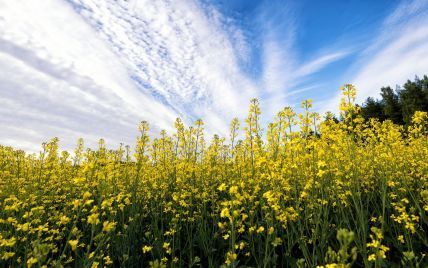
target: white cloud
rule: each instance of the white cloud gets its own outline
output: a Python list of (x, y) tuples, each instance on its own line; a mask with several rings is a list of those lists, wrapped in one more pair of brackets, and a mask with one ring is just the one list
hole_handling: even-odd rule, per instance
[(343, 58), (347, 55), (349, 54), (349, 52), (344, 50), (343, 51), (333, 52), (326, 54), (321, 55), (320, 57), (316, 58), (313, 60), (306, 63), (296, 70), (295, 75), (296, 77), (301, 78), (315, 73), (322, 69), (324, 67), (333, 62)]
[(427, 0), (413, 0), (411, 1), (402, 1), (398, 7), (385, 19), (384, 24), (383, 22), (384, 26), (385, 27), (396, 24), (396, 25), (400, 23), (404, 22), (410, 18), (421, 15), (421, 13), (424, 13), (428, 2)]
[[(357, 87), (357, 102), (362, 103), (368, 96), (379, 96), (380, 88), (384, 86), (390, 86), (394, 89), (396, 85), (401, 85), (408, 79), (413, 79), (416, 74), (420, 76), (427, 74), (428, 66), (428, 13), (426, 8), (428, 7), (428, 1), (424, 0), (422, 1), (404, 1), (385, 19), (377, 37), (372, 42), (370, 46), (359, 55), (360, 59), (350, 68), (349, 81)], [(337, 94), (334, 98), (327, 102), (323, 110), (325, 111), (330, 110), (337, 113), (341, 94)]]
[(334, 52), (329, 48), (321, 48), (319, 52), (313, 57), (306, 61), (299, 60), (294, 42), (295, 28), (291, 22), (287, 25), (288, 31), (285, 35), (280, 37), (267, 35), (265, 41), (263, 64), (264, 68), (262, 86), (265, 90), (264, 94), (262, 98), (266, 108), (268, 116), (272, 117), (275, 113), (287, 105), (293, 106), (294, 103), (289, 103), (289, 97), (293, 95), (317, 88), (320, 82), (308, 82), (312, 76), (330, 64), (344, 58), (352, 52), (343, 48)]
[(204, 119), (210, 133), (217, 132), (225, 135), (230, 118), (237, 116), (243, 117), (250, 98), (258, 95), (254, 81), (241, 73), (239, 62), (247, 57), (248, 53), (244, 36), (240, 30), (228, 24), (214, 8), (201, 6), (197, 1), (113, 1), (72, 0), (67, 2), (51, 0), (37, 1), (8, 1), (0, 0), (0, 79), (1, 121), (0, 138), (1, 143), (33, 150), (42, 142), (54, 136), (59, 136), (65, 148), (70, 150), (78, 137), (85, 137), (93, 147), (98, 138), (104, 137), (113, 146), (120, 142), (133, 144), (137, 122), (147, 119), (156, 130), (163, 128), (170, 129), (176, 116), (182, 117), (189, 123), (199, 117)]
[(266, 1), (267, 4), (261, 12), (258, 19), (262, 25), (261, 34), (263, 40), (262, 63), (262, 77), (260, 87), (264, 89), (261, 94), (262, 106), (268, 118), (272, 118), (277, 112), (285, 106), (299, 106), (299, 103), (292, 103), (290, 97), (307, 91), (317, 89), (320, 85), (320, 81), (310, 80), (319, 72), (329, 65), (344, 58), (349, 55), (352, 51), (347, 47), (338, 43), (333, 43), (325, 47), (320, 47), (314, 51), (299, 51), (298, 34), (299, 36), (299, 15), (295, 13), (295, 3), (289, 2), (285, 6), (282, 1), (274, 1)]

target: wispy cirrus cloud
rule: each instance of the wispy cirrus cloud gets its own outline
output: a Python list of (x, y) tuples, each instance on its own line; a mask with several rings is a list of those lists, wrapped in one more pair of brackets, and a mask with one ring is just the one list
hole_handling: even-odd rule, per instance
[[(68, 5), (58, 1), (44, 1), (40, 3), (24, 1), (1, 2), (0, 15), (0, 77), (1, 123), (0, 140), (7, 144), (14, 145), (21, 148), (34, 150), (38, 144), (54, 136), (60, 136), (64, 141), (65, 148), (71, 148), (78, 137), (83, 136), (93, 145), (99, 137), (104, 137), (113, 142), (126, 142), (130, 140), (129, 129), (138, 123), (137, 114), (153, 114), (162, 110), (162, 116), (173, 118), (173, 113), (156, 104), (149, 95), (136, 91), (121, 64), (103, 41), (95, 37), (96, 33), (78, 17)], [(137, 105), (145, 102), (151, 106), (143, 109)]]
[[(390, 15), (385, 18), (380, 29), (378, 30), (379, 34), (371, 42), (371, 44), (358, 55), (358, 59), (349, 70), (346, 76), (349, 82), (355, 84), (358, 90), (357, 102), (362, 103), (368, 96), (378, 96), (380, 92), (380, 88), (384, 86), (390, 86), (394, 89), (396, 85), (401, 85), (408, 79), (410, 79), (416, 75), (422, 75), (427, 74), (428, 66), (428, 30), (428, 1), (424, 0), (416, 0), (414, 1), (404, 1), (400, 3)], [(340, 96), (338, 93), (335, 98), (327, 102), (323, 110), (337, 111)]]
[(331, 44), (331, 47), (321, 47), (316, 51), (307, 59), (302, 59), (302, 55), (298, 53), (297, 33), (299, 29), (297, 20), (298, 15), (294, 14), (292, 5), (284, 5), (279, 1), (272, 1), (276, 4), (270, 4), (265, 12), (261, 12), (260, 19), (265, 27), (263, 30), (263, 54), (262, 61), (263, 70), (261, 83), (262, 87), (266, 91), (262, 95), (268, 115), (271, 116), (283, 107), (287, 105), (296, 106), (296, 103), (290, 103), (288, 97), (300, 93), (316, 89), (320, 85), (319, 82), (311, 82), (311, 78), (327, 66), (348, 56), (352, 51), (349, 46), (344, 45), (339, 47), (335, 44)]
[(257, 95), (254, 82), (241, 73), (238, 61), (245, 59), (246, 45), (242, 33), (224, 20), (216, 10), (209, 6), (203, 7), (196, 1), (177, 2), (173, 1), (46, 1), (40, 2), (17, 1), (0, 3), (0, 50), (1, 72), (0, 76), (1, 124), (5, 126), (0, 132), (0, 140), (4, 143), (32, 150), (41, 142), (53, 136), (61, 136), (65, 148), (71, 148), (74, 141), (79, 137), (86, 137), (93, 146), (98, 137), (104, 137), (113, 144), (120, 142), (133, 143), (137, 123), (144, 119), (149, 120), (156, 130), (172, 127), (175, 117), (181, 117), (189, 123), (202, 116), (207, 122), (209, 133), (218, 132), (225, 134), (229, 120), (236, 115), (241, 115), (250, 98)]

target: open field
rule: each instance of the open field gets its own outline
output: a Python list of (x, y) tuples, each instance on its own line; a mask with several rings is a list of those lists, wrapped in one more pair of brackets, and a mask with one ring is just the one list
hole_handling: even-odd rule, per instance
[(281, 111), (263, 132), (260, 123), (260, 111), (257, 100), (252, 100), (247, 120), (241, 127), (237, 120), (232, 121), (230, 137), (204, 137), (202, 120), (186, 128), (180, 120), (176, 121), (176, 133), (169, 135), (163, 131), (156, 139), (148, 137), (148, 123), (141, 122), (136, 150), (123, 146), (115, 150), (109, 150), (101, 139), (97, 149), (86, 149), (81, 139), (73, 154), (58, 151), (58, 138), (45, 143), (40, 154), (28, 154), (10, 147), (0, 146), (0, 266), (57, 267), (100, 267), (104, 266), (153, 267), (217, 267), (221, 266), (284, 267), (393, 267), (427, 267), (428, 260), (428, 114), (418, 111), (409, 126), (398, 126), (389, 121), (363, 120), (354, 104), (355, 90), (350, 84), (343, 88), (340, 122), (329, 116), (324, 120), (310, 110), (310, 101), (303, 102), (304, 113), (297, 115), (288, 107)]

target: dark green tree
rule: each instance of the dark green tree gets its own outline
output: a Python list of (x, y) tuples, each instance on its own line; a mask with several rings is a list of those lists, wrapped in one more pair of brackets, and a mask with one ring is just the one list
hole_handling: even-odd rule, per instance
[(376, 100), (370, 96), (361, 107), (362, 115), (365, 119), (373, 118), (377, 118), (381, 121), (388, 119), (397, 124), (406, 125), (410, 124), (413, 114), (417, 111), (428, 111), (428, 76), (425, 74), (421, 80), (417, 75), (413, 81), (407, 81), (401, 89), (398, 85), (395, 91), (390, 87), (381, 87), (381, 100)]
[(386, 118), (386, 119), (390, 119), (392, 121), (397, 124), (402, 124), (404, 123), (402, 115), (402, 110), (398, 94), (396, 94), (392, 88), (388, 86), (389, 87), (383, 87), (381, 88), (381, 92), (383, 108), (383, 112)]
[(363, 117), (367, 120), (371, 118), (377, 118), (381, 121), (384, 121), (386, 118), (384, 111), (384, 103), (371, 97), (369, 97), (362, 106), (361, 112)]
[(413, 115), (416, 111), (428, 111), (428, 103), (426, 95), (423, 89), (423, 84), (421, 80), (417, 77), (416, 77), (414, 82), (409, 80), (404, 84), (403, 89), (399, 93), (402, 110), (403, 120), (406, 124), (409, 124)]
[(424, 92), (426, 102), (428, 102), (428, 77), (427, 75), (423, 75), (425, 76), (420, 80), (420, 84), (422, 88), (423, 94)]

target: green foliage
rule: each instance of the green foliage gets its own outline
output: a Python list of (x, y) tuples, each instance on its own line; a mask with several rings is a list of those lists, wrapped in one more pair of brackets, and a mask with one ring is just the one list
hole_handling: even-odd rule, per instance
[(409, 80), (404, 84), (402, 88), (398, 88), (395, 92), (391, 87), (381, 87), (381, 99), (379, 100), (369, 97), (362, 106), (361, 113), (363, 117), (367, 120), (371, 118), (378, 118), (381, 122), (385, 120), (390, 120), (396, 124), (405, 125), (409, 125), (411, 122), (411, 118), (416, 111), (428, 111), (428, 77), (426, 75), (420, 80), (417, 76), (413, 82)]
[(382, 102), (371, 97), (368, 97), (366, 101), (363, 106), (362, 112), (362, 116), (367, 119), (373, 118), (377, 118), (381, 121), (385, 121), (386, 117), (384, 110), (384, 105)]

